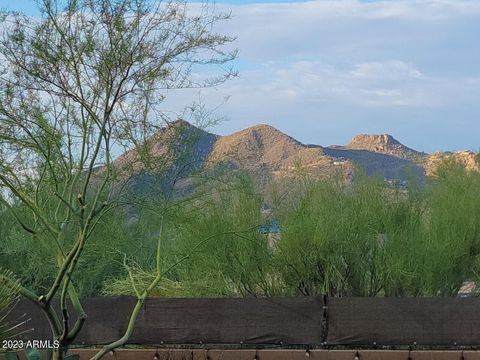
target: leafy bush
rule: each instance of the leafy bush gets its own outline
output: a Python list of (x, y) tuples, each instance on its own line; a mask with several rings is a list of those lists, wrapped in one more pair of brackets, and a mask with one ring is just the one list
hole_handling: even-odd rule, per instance
[[(188, 201), (181, 200), (166, 210), (162, 204), (152, 205), (147, 211), (145, 207), (140, 218), (134, 226), (143, 234), (155, 234), (160, 213), (166, 221), (167, 228), (164, 249), (164, 259), (165, 277), (156, 290), (157, 295), (170, 296), (237, 296), (270, 294), (273, 290), (268, 274), (271, 258), (267, 236), (259, 233), (258, 228), (263, 222), (261, 197), (254, 190), (254, 185), (249, 177), (241, 174), (237, 176), (232, 176), (211, 181), (207, 188), (200, 186)], [(106, 283), (105, 293), (110, 294), (128, 293), (131, 287), (129, 279), (119, 278)], [(151, 273), (138, 265), (134, 281), (140, 284), (147, 283)], [(134, 256), (133, 264), (137, 265), (142, 259)]]
[(324, 293), (335, 296), (447, 296), (455, 295), (465, 280), (477, 279), (480, 249), (480, 173), (467, 171), (456, 163), (447, 163), (439, 169), (437, 176), (429, 180), (423, 189), (416, 188), (406, 189), (391, 187), (381, 180), (359, 176), (353, 185), (348, 186), (326, 181), (312, 181), (306, 184), (299, 201), (279, 214), (282, 225), (282, 234), (275, 260), (285, 286), (285, 293), (292, 295), (310, 295)]

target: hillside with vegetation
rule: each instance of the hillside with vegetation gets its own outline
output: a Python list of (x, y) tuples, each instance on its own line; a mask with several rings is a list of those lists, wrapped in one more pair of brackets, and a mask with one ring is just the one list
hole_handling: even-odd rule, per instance
[[(125, 205), (107, 212), (97, 224), (78, 264), (82, 271), (73, 279), (81, 296), (132, 294), (131, 279), (140, 287), (155, 279), (155, 249), (163, 226), (161, 262), (164, 272), (161, 282), (150, 292), (157, 296), (255, 296), (330, 294), (334, 296), (418, 296), (455, 295), (466, 281), (478, 281), (480, 261), (480, 176), (476, 154), (468, 152), (427, 154), (410, 149), (388, 135), (360, 135), (344, 146), (306, 145), (268, 125), (259, 125), (225, 136), (216, 135), (183, 121), (177, 121), (157, 130), (152, 137), (114, 159), (113, 190)], [(39, 247), (37, 238), (24, 229), (16, 219), (21, 216), (23, 224), (35, 224), (35, 216), (20, 202), (0, 207), (0, 267), (11, 270), (30, 288), (42, 292), (53, 279), (57, 263), (50, 256), (49, 247)], [(53, 202), (44, 201), (45, 211), (54, 214)], [(97, 167), (94, 179), (106, 171), (104, 167)], [(39, 189), (38, 197), (48, 199)], [(93, 180), (93, 189), (100, 183)]]
[(179, 120), (171, 123), (159, 130), (148, 140), (118, 157), (114, 163), (121, 173), (129, 173), (133, 189), (143, 192), (149, 187), (151, 191), (180, 192), (190, 191), (193, 177), (209, 174), (219, 169), (227, 169), (231, 171), (246, 171), (260, 183), (264, 184), (270, 181), (308, 175), (318, 179), (341, 178), (350, 182), (356, 170), (363, 172), (367, 175), (379, 177), (391, 182), (402, 182), (415, 181), (423, 184), (426, 176), (435, 176), (438, 167), (445, 161), (451, 160), (460, 163), (468, 170), (478, 170), (477, 155), (472, 151), (426, 153), (414, 150), (402, 144), (392, 136), (387, 134), (377, 135), (362, 134), (354, 137), (349, 144), (328, 146), (304, 144), (269, 125), (256, 125), (229, 135), (220, 136), (201, 129), (183, 120)]
[[(83, 271), (74, 280), (81, 296), (132, 294), (131, 276), (139, 287), (146, 286), (155, 277), (154, 262), (156, 244), (162, 223), (164, 230), (161, 259), (164, 272), (161, 282), (152, 291), (153, 296), (204, 296), (208, 297), (255, 296), (301, 296), (327, 293), (333, 296), (451, 296), (456, 294), (465, 283), (478, 281), (480, 259), (480, 173), (469, 169), (454, 157), (446, 157), (436, 165), (435, 176), (426, 178), (422, 184), (413, 181), (405, 184), (387, 182), (381, 177), (370, 176), (360, 169), (356, 169), (355, 176), (346, 183), (342, 177), (285, 176), (272, 178), (268, 187), (259, 187), (255, 176), (258, 172), (254, 160), (247, 155), (260, 152), (267, 167), (277, 172), (295, 154), (306, 154), (311, 149), (271, 128), (265, 128), (278, 136), (269, 144), (263, 127), (258, 127), (227, 137), (213, 137), (205, 132), (199, 133), (214, 141), (205, 142), (201, 136), (188, 148), (197, 149), (198, 161), (189, 171), (189, 191), (179, 196), (165, 196), (159, 188), (155, 193), (126, 193), (124, 200), (130, 204), (126, 211), (111, 211), (97, 226), (79, 264)], [(13, 270), (29, 287), (41, 291), (50, 281), (56, 264), (48, 259), (48, 249), (31, 252), (36, 240), (23, 231), (8, 208), (2, 208), (0, 231), (4, 240), (0, 246), (0, 265)], [(238, 165), (200, 173), (201, 163), (207, 169), (217, 158), (222, 153), (221, 159), (233, 161), (235, 154), (250, 162), (249, 166)], [(222, 151), (246, 137), (257, 141), (230, 155)], [(314, 148), (316, 158), (328, 158), (322, 147)], [(22, 205), (18, 204), (15, 211), (30, 220)], [(270, 226), (274, 222), (279, 224), (278, 229)], [(127, 155), (116, 160), (124, 162)]]

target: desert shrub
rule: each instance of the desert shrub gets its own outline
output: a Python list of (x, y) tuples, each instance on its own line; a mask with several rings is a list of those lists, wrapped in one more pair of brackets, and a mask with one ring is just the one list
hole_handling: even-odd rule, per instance
[(480, 174), (475, 171), (467, 171), (462, 165), (449, 161), (440, 166), (435, 177), (431, 181), (426, 191), (428, 212), (426, 220), (426, 226), (429, 237), (429, 242), (425, 252), (426, 256), (426, 263), (429, 270), (425, 275), (428, 280), (427, 293), (431, 295), (452, 295), (457, 293), (464, 280), (478, 280), (478, 261), (480, 253)]
[[(130, 240), (126, 214), (118, 212), (112, 212), (102, 217), (89, 240), (89, 246), (85, 248), (84, 254), (78, 263), (83, 269), (71, 279), (78, 287), (79, 295), (84, 297), (100, 295), (104, 279), (119, 276), (122, 272), (121, 262), (125, 253), (130, 254), (135, 254), (138, 244)], [(42, 239), (27, 233), (20, 227), (13, 217), (10, 211), (4, 210), (0, 220), (1, 224), (0, 259), (0, 267), (13, 271), (25, 286), (40, 293), (45, 292), (55, 275), (55, 262), (51, 256), (49, 247), (42, 243)], [(28, 223), (35, 220), (28, 218), (29, 212), (22, 213), (22, 206), (15, 206), (14, 210)], [(74, 241), (67, 236), (64, 241)]]
[[(179, 199), (168, 205), (151, 203), (141, 210), (142, 214), (133, 227), (141, 229), (138, 233), (148, 237), (157, 236), (161, 217), (166, 228), (162, 246), (164, 250), (163, 263), (165, 278), (154, 292), (158, 296), (227, 296), (266, 295), (273, 292), (273, 286), (268, 273), (271, 261), (271, 253), (269, 249), (267, 236), (259, 232), (258, 228), (264, 221), (261, 196), (256, 192), (252, 179), (243, 173), (214, 178), (202, 179), (190, 197)], [(108, 294), (129, 293), (131, 286), (130, 281), (124, 273), (123, 277), (106, 282), (104, 292)], [(142, 259), (136, 259), (132, 259), (135, 281), (139, 284), (146, 283), (153, 270), (141, 266)]]
[(407, 189), (390, 185), (379, 179), (360, 176), (350, 186), (328, 181), (309, 181), (299, 195), (299, 200), (287, 207), (280, 213), (282, 233), (275, 259), (287, 295), (310, 295), (324, 293), (336, 296), (455, 296), (464, 281), (477, 278), (480, 246), (480, 173), (468, 171), (456, 163), (445, 163), (434, 177), (422, 188), (414, 187)]
[[(8, 269), (16, 274), (17, 278), (22, 280), (27, 287), (33, 289), (44, 290), (52, 276), (55, 265), (51, 259), (48, 249), (42, 245), (41, 240), (36, 238), (24, 231), (15, 219), (12, 212), (2, 207), (0, 218), (0, 268)], [(20, 217), (29, 221), (29, 214), (20, 204), (12, 204), (12, 208)]]
[[(192, 290), (192, 294), (199, 294), (209, 296), (223, 296), (264, 295), (272, 291), (268, 277), (271, 255), (268, 245), (268, 239), (266, 235), (259, 232), (259, 227), (265, 220), (262, 215), (262, 197), (256, 193), (252, 180), (246, 176), (238, 176), (223, 184), (218, 182), (215, 186), (216, 192), (210, 196), (203, 197), (181, 210), (179, 217), (177, 233), (175, 237), (176, 253), (180, 256), (187, 254), (196, 246), (195, 252), (174, 271), (175, 277), (188, 284)], [(198, 242), (206, 241), (197, 247)]]
[(382, 181), (364, 177), (350, 187), (329, 181), (309, 181), (300, 197), (300, 201), (279, 215), (281, 220), (282, 230), (276, 256), (277, 269), (282, 275), (286, 292), (292, 295), (300, 294), (305, 295), (324, 294), (370, 296), (378, 293), (378, 271), (376, 267), (380, 254), (385, 231), (385, 219), (389, 216), (386, 206), (387, 195)]

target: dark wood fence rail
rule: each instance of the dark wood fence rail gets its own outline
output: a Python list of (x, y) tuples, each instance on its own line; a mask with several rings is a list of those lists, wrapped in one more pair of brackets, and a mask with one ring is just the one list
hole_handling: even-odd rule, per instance
[[(199, 299), (171, 299), (151, 298), (146, 302), (129, 343), (146, 345), (177, 344), (193, 345), (220, 344), (240, 347), (250, 345), (301, 345), (306, 347), (337, 346), (364, 346), (368, 347), (405, 345), (459, 347), (480, 347), (480, 299), (474, 298), (342, 298), (300, 297), (294, 298)], [(98, 345), (107, 343), (119, 338), (123, 332), (135, 300), (129, 297), (89, 298), (83, 302), (89, 319), (77, 341), (77, 345)], [(12, 319), (24, 314), (31, 319), (24, 328), (35, 328), (26, 337), (30, 339), (50, 339), (49, 327), (43, 315), (33, 304), (27, 301), (21, 301), (10, 315)]]

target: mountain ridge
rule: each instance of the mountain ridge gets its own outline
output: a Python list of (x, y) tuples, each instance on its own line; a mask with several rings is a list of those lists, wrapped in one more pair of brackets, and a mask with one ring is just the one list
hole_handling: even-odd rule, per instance
[[(369, 175), (381, 176), (387, 180), (406, 180), (414, 175), (422, 178), (434, 174), (437, 166), (443, 159), (453, 158), (465, 165), (468, 169), (479, 170), (476, 153), (465, 151), (452, 153), (442, 152), (431, 154), (415, 150), (406, 146), (389, 134), (360, 134), (352, 138), (350, 144), (324, 146), (312, 144), (305, 144), (270, 125), (258, 124), (227, 135), (217, 135), (199, 128), (185, 121), (181, 120), (169, 124), (161, 129), (145, 142), (146, 151), (151, 151), (157, 155), (159, 161), (168, 168), (167, 174), (172, 178), (187, 178), (197, 171), (223, 165), (234, 170), (245, 170), (257, 176), (285, 177), (294, 175), (299, 172), (320, 176), (342, 175), (345, 179), (351, 177), (355, 167), (360, 167)], [(141, 155), (137, 148), (126, 152), (115, 160), (115, 164), (122, 169), (129, 162), (139, 174), (146, 169), (134, 164), (141, 160)]]

